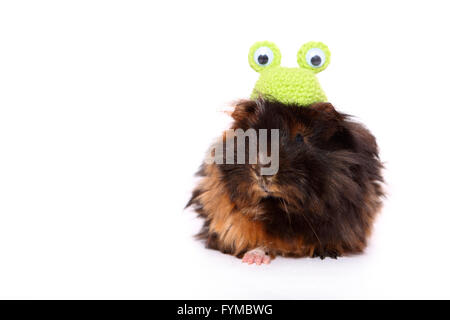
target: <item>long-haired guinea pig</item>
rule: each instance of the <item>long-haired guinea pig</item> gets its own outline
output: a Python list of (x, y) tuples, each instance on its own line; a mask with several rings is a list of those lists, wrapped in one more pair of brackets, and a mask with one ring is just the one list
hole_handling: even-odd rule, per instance
[[(349, 116), (336, 111), (330, 103), (317, 103), (307, 107), (292, 106), (260, 99), (240, 101), (232, 113), (233, 123), (231, 129), (279, 129), (279, 169), (274, 175), (261, 175), (257, 164), (244, 163), (222, 164), (208, 162), (203, 164), (198, 174), (201, 178), (187, 206), (193, 206), (199, 216), (205, 219), (204, 225), (197, 237), (205, 241), (207, 248), (216, 249), (243, 259), (243, 262), (260, 264), (267, 263), (277, 255), (300, 257), (332, 257), (360, 253), (366, 246), (374, 219), (381, 206), (383, 178), (381, 174), (382, 166), (379, 157), (375, 138), (364, 126), (351, 120)], [(226, 139), (225, 133), (221, 139)]]

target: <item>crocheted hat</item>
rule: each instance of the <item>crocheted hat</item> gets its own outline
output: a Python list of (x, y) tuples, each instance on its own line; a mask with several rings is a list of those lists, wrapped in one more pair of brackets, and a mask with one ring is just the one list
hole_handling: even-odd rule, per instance
[(256, 71), (260, 73), (260, 77), (256, 83), (251, 96), (252, 100), (261, 97), (269, 100), (273, 100), (288, 104), (292, 104), (300, 106), (308, 106), (317, 102), (326, 102), (327, 98), (320, 85), (315, 75), (316, 74), (326, 69), (330, 61), (330, 52), (327, 46), (320, 42), (308, 42), (301, 47), (297, 54), (297, 62), (301, 68), (289, 68), (280, 66), (281, 60), (281, 54), (279, 49), (273, 42), (263, 41), (254, 44), (250, 49), (248, 56), (250, 66)]

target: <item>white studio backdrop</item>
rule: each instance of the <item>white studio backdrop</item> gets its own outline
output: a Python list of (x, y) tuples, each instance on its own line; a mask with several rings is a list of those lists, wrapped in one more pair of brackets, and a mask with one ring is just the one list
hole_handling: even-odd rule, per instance
[[(449, 114), (450, 31), (449, 4), (444, 1), (257, 1), (4, 1), (0, 3), (0, 298), (76, 298), (199, 299), (398, 298), (450, 298), (449, 259)], [(247, 64), (248, 47), (258, 40), (271, 40), (281, 48), (283, 66), (296, 66), (296, 53), (302, 44), (313, 39), (328, 44), (332, 55), (330, 67), (317, 76), (330, 101), (341, 111), (353, 114), (376, 135), (385, 164), (388, 196), (365, 255), (334, 260), (277, 258), (268, 266), (247, 266), (237, 259), (205, 248), (192, 237), (202, 224), (191, 210), (182, 211), (196, 180), (192, 177), (212, 141), (231, 121), (224, 112), (236, 99), (248, 97), (258, 76)]]

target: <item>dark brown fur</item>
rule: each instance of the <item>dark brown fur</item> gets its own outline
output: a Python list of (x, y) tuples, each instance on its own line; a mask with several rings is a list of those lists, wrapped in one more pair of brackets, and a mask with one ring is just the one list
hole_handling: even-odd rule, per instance
[[(264, 247), (272, 255), (333, 257), (362, 252), (366, 246), (374, 218), (381, 206), (382, 188), (381, 165), (375, 139), (365, 127), (350, 120), (348, 116), (338, 112), (328, 103), (318, 103), (308, 107), (292, 106), (260, 99), (256, 101), (246, 100), (237, 104), (232, 114), (234, 121), (231, 129), (280, 129), (280, 162), (278, 174), (271, 176), (260, 176), (254, 165), (246, 164), (203, 164), (198, 174), (203, 177), (187, 206), (192, 206), (205, 221), (204, 226), (198, 237), (205, 240), (207, 247), (238, 256), (257, 247)], [(304, 141), (295, 140), (299, 133)]]

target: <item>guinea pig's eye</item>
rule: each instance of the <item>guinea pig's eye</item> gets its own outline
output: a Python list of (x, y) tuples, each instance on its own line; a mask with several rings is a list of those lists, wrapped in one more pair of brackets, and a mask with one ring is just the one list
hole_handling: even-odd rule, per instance
[(274, 56), (274, 54), (272, 50), (268, 47), (263, 46), (257, 49), (254, 54), (254, 61), (255, 61), (257, 65), (265, 67), (271, 64), (273, 60)]
[(302, 135), (301, 134), (297, 134), (295, 138), (295, 141), (298, 143), (303, 143), (304, 141), (304, 139)]
[(312, 67), (317, 68), (322, 67), (325, 62), (326, 58), (325, 54), (323, 50), (319, 48), (312, 48), (307, 52), (306, 56), (306, 60), (308, 64)]

